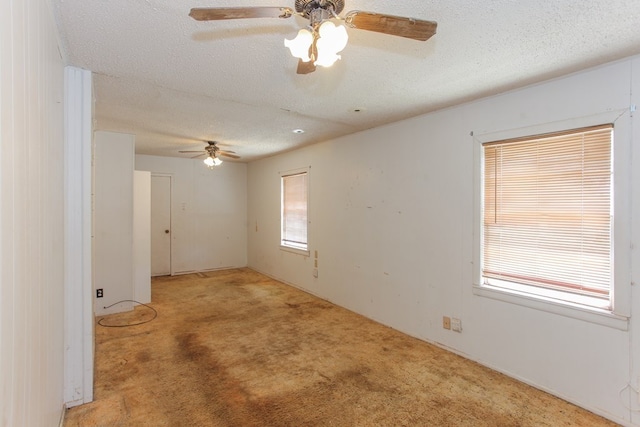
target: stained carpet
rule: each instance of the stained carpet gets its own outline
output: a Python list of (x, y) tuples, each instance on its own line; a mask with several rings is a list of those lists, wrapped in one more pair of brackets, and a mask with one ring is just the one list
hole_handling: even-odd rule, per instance
[[(615, 424), (564, 401), (432, 345), (415, 339), (248, 269), (237, 269), (181, 276), (156, 278), (152, 282), (152, 305), (159, 314), (151, 322), (129, 327), (96, 327), (95, 402), (67, 410), (64, 426), (465, 426), (611, 426)], [(139, 306), (132, 312), (98, 318), (102, 323), (114, 326), (143, 322), (154, 315), (147, 307)]]

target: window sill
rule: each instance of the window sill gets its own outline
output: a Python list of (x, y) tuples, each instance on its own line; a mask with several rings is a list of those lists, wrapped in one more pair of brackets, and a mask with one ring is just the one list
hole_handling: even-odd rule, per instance
[(311, 252), (307, 249), (298, 248), (290, 246), (282, 245), (281, 243), (280, 248), (283, 252), (284, 251), (304, 256), (309, 257)]
[(589, 307), (574, 303), (522, 292), (489, 285), (473, 285), (473, 292), (475, 295), (539, 310), (613, 328), (624, 331), (628, 331), (628, 318), (623, 316), (617, 315), (606, 309)]

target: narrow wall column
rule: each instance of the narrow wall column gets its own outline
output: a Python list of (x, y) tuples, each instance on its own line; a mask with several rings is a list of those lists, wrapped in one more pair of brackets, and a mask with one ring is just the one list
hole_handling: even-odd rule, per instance
[(102, 288), (104, 296), (99, 299), (94, 291), (95, 313), (101, 315), (132, 310), (134, 268), (133, 263), (133, 201), (134, 151), (135, 139), (134, 135), (111, 132), (98, 131), (94, 133), (95, 143), (94, 170), (94, 235), (93, 246), (94, 290)]
[(64, 399), (68, 407), (93, 401), (93, 318), (91, 278), (91, 158), (92, 118), (92, 72), (72, 67), (65, 67), (65, 74), (65, 312)]

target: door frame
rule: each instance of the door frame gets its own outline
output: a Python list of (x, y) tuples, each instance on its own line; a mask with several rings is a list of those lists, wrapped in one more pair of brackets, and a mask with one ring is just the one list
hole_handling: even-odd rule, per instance
[[(151, 172), (151, 187), (153, 187), (153, 177), (169, 177), (169, 227), (170, 231), (169, 248), (169, 264), (170, 276), (174, 276), (173, 253), (173, 231), (174, 233), (173, 220), (174, 217), (173, 212), (173, 195), (174, 175), (171, 173), (161, 173)], [(153, 275), (150, 277), (154, 277)]]

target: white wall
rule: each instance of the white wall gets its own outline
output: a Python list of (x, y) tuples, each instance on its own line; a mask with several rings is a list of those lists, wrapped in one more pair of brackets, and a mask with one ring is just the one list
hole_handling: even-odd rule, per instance
[[(134, 286), (133, 245), (133, 197), (134, 155), (135, 137), (129, 134), (100, 131), (94, 133), (94, 220), (93, 259), (95, 310), (96, 316), (130, 310), (134, 307), (131, 302), (118, 302), (133, 299)], [(95, 289), (103, 289), (105, 295), (101, 298), (96, 298)]]
[[(640, 425), (640, 416), (627, 407), (639, 408), (638, 395), (627, 386), (637, 387), (640, 370), (640, 336), (634, 332), (640, 325), (634, 316), (627, 330), (607, 326), (473, 294), (474, 212), (474, 139), (469, 135), (528, 127), (626, 109), (628, 122), (633, 64), (640, 69), (637, 57), (560, 79), (308, 147), (252, 163), (248, 167), (248, 252), (249, 266), (409, 334), (439, 344), (622, 423)], [(310, 180), (309, 245), (312, 255), (318, 250), (319, 278), (313, 278), (313, 259), (280, 250), (280, 185), (278, 172), (311, 165)], [(640, 210), (640, 156), (631, 157), (631, 149), (640, 153), (639, 128), (634, 122), (636, 137), (632, 140), (628, 132), (616, 133), (616, 143), (627, 155), (616, 164), (634, 177), (620, 183), (621, 197), (616, 201), (627, 235), (633, 217), (635, 244), (640, 243), (637, 227)], [(639, 255), (626, 249), (616, 261), (616, 273), (626, 281), (632, 273), (638, 282)], [(634, 289), (633, 298), (627, 281), (618, 303), (637, 312), (640, 296)], [(462, 318), (462, 334), (442, 329), (442, 315)], [(634, 94), (633, 102), (640, 105), (640, 95)], [(640, 83), (635, 71), (636, 88)]]
[(55, 24), (46, 1), (40, 0), (3, 0), (0, 16), (0, 426), (57, 426), (63, 409), (64, 253), (64, 135), (63, 129), (64, 63), (59, 54)]
[(200, 160), (137, 155), (135, 165), (136, 170), (145, 170), (160, 174), (170, 174), (172, 178), (172, 204), (171, 208), (172, 236), (172, 271), (176, 274), (225, 268), (246, 266), (247, 228), (246, 216), (247, 196), (246, 165), (241, 163), (226, 162), (210, 171)]

